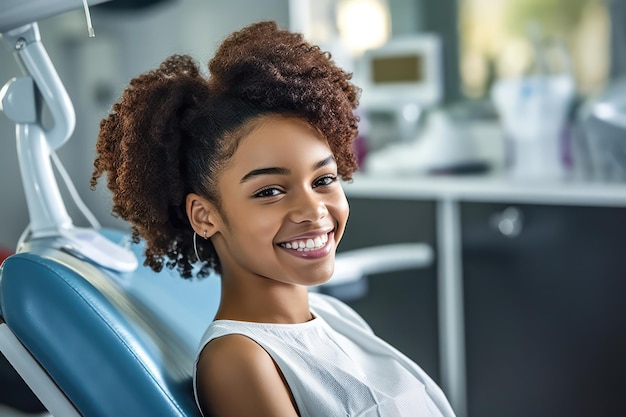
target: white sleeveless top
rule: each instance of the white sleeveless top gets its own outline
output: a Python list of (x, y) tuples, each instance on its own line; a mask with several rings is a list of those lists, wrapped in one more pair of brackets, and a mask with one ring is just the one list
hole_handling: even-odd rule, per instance
[[(309, 296), (311, 313), (315, 316), (311, 321), (299, 324), (270, 324), (220, 320), (212, 322), (201, 340), (198, 355), (206, 344), (216, 338), (231, 334), (240, 334), (252, 339), (267, 351), (281, 370), (291, 391), (302, 417), (453, 417), (454, 413), (442, 391), (421, 368), (407, 357), (375, 335), (362, 318), (353, 310), (342, 302), (331, 297), (311, 292)], [(194, 367), (194, 391), (197, 399), (195, 365)]]

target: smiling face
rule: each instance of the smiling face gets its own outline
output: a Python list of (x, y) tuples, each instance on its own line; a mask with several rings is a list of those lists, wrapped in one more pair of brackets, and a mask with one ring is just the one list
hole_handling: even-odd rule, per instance
[(317, 285), (327, 281), (333, 273), (335, 251), (346, 225), (349, 210), (346, 198), (337, 176), (337, 167), (331, 151), (322, 135), (301, 119), (272, 116), (261, 120), (256, 127), (242, 139), (230, 162), (218, 180), (218, 192), (220, 196), (220, 214), (212, 239), (220, 259), (223, 278), (266, 280), (279, 284)]

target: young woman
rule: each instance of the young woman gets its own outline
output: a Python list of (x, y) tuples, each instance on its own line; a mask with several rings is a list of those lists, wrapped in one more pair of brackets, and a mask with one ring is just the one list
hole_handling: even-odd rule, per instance
[(114, 203), (113, 212), (132, 223), (135, 239), (146, 240), (146, 264), (159, 271), (164, 265), (177, 268), (183, 277), (190, 277), (195, 263), (200, 263), (199, 276), (217, 270), (222, 280), (221, 301), (217, 315), (201, 341), (194, 377), (195, 396), (205, 416), (317, 416), (454, 416), (452, 410), (440, 389), (417, 365), (379, 338), (355, 312), (338, 300), (308, 291), (308, 287), (326, 282), (333, 274), (335, 251), (345, 229), (349, 207), (338, 178), (349, 179), (357, 167), (351, 148), (357, 132), (358, 89), (350, 83), (350, 76), (334, 65), (329, 55), (305, 42), (300, 35), (279, 29), (273, 22), (261, 22), (247, 27), (226, 38), (209, 65), (210, 76), (205, 79), (191, 57), (171, 56), (157, 69), (133, 79), (110, 115), (101, 124), (92, 185), (106, 172)]

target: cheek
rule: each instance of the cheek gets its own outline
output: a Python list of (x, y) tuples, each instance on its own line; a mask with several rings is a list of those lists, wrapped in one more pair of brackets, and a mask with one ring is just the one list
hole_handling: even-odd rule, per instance
[(231, 221), (231, 233), (242, 246), (253, 246), (259, 248), (261, 244), (267, 244), (268, 241), (272, 241), (281, 225), (281, 215), (274, 210), (252, 206), (241, 206), (236, 208), (232, 207), (230, 209), (237, 212), (237, 217), (236, 221), (230, 215)]
[(340, 209), (342, 212), (342, 216), (343, 214), (344, 221), (348, 221), (347, 220), (349, 216), (349, 204), (347, 199), (344, 194), (343, 196), (340, 203)]
[(282, 222), (282, 216), (278, 215), (274, 212), (268, 211), (261, 213), (260, 211), (255, 215), (250, 215), (249, 230), (253, 230), (256, 235), (255, 239), (261, 240), (263, 241), (272, 240), (281, 226)]
[(345, 195), (346, 194), (341, 193), (341, 195), (337, 197), (333, 203), (332, 208), (333, 214), (338, 224), (338, 228), (336, 232), (335, 238), (338, 243), (342, 236), (344, 232), (348, 217), (349, 217), (349, 204)]

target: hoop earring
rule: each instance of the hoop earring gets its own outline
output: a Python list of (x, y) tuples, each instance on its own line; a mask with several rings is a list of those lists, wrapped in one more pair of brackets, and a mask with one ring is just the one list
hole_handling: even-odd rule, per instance
[(197, 259), (197, 261), (200, 261), (200, 257), (198, 253), (197, 246), (197, 234), (194, 230), (193, 237), (193, 247), (195, 255)]

